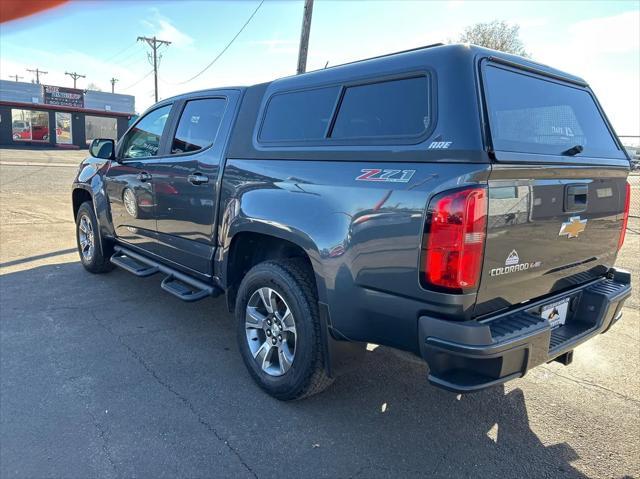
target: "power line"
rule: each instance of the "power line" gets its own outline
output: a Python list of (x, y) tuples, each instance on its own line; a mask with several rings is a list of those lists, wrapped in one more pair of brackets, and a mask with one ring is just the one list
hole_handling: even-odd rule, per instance
[(130, 89), (142, 82), (142, 81), (148, 77), (153, 73), (154, 73), (154, 70), (152, 69), (146, 74), (138, 80), (132, 84), (126, 87), (121, 89), (121, 91), (125, 91)]
[(259, 4), (240, 29), (230, 41), (222, 50), (206, 67), (196, 74), (187, 80), (180, 82), (176, 83), (172, 83), (172, 85), (180, 85), (185, 84), (190, 82), (202, 74), (206, 71), (224, 54), (243, 31), (251, 21), (258, 11), (264, 2), (264, 0), (261, 0)]
[(86, 78), (86, 75), (83, 75), (76, 72), (65, 72), (65, 75), (67, 75), (73, 78), (73, 82), (74, 82), (73, 87), (75, 90), (76, 86), (76, 82), (78, 78)]
[(122, 67), (128, 65), (132, 64), (132, 60), (137, 63), (137, 62), (141, 61), (141, 59), (140, 54), (145, 52), (139, 50), (135, 50), (128, 54), (126, 55), (117, 61), (118, 65)]
[(126, 47), (115, 54), (109, 57), (108, 59), (104, 60), (105, 64), (109, 62), (120, 55), (121, 54), (129, 50), (129, 49), (137, 44), (137, 41), (134, 41), (134, 42), (130, 44)]
[(158, 63), (157, 52), (160, 47), (164, 45), (170, 45), (172, 42), (158, 39), (154, 36), (150, 38), (148, 37), (138, 36), (137, 41), (141, 40), (146, 42), (150, 46), (152, 50), (153, 66), (154, 76), (155, 98), (156, 103), (158, 100)]
[(21, 79), (25, 77), (21, 76), (20, 76), (17, 74), (13, 75), (10, 75), (10, 76), (13, 80), (15, 77), (15, 81), (18, 82), (20, 78)]

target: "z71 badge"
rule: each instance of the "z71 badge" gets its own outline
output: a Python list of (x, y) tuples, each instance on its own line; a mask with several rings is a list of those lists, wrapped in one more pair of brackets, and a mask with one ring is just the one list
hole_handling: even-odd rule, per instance
[(355, 178), (356, 181), (386, 182), (408, 183), (415, 173), (415, 170), (403, 170), (387, 169), (369, 168), (361, 170), (361, 175)]

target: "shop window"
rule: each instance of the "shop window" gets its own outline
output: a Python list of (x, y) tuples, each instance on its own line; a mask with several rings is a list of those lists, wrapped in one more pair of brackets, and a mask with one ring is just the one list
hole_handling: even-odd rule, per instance
[(59, 144), (72, 144), (72, 118), (70, 113), (57, 112), (55, 113), (56, 127), (56, 142)]
[(48, 142), (50, 137), (49, 130), (49, 114), (45, 111), (26, 110), (18, 109), (12, 109), (12, 136), (14, 141), (29, 141)]
[(117, 140), (117, 119), (113, 118), (96, 116), (87, 116), (85, 118), (85, 133), (86, 143), (89, 144), (96, 138), (104, 138)]

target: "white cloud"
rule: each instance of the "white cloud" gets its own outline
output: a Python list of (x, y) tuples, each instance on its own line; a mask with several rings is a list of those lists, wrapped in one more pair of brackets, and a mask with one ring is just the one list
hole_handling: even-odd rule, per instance
[(191, 36), (181, 31), (171, 23), (169, 19), (160, 14), (159, 10), (156, 8), (150, 8), (151, 18), (142, 20), (141, 22), (147, 29), (150, 33), (148, 34), (155, 36), (159, 39), (172, 42), (172, 46), (183, 47), (187, 47), (193, 44), (194, 40)]
[(571, 43), (591, 53), (618, 53), (631, 52), (640, 49), (640, 33), (638, 28), (640, 24), (640, 13), (636, 11), (630, 11), (618, 15), (591, 19), (578, 22), (571, 25), (568, 29)]
[(592, 87), (618, 134), (627, 135), (640, 135), (640, 90), (638, 86), (638, 80), (640, 76), (640, 15), (638, 11), (629, 11), (621, 14), (576, 22), (568, 26), (565, 32), (559, 32), (562, 41), (542, 35), (533, 36), (524, 40), (534, 60), (583, 77)]

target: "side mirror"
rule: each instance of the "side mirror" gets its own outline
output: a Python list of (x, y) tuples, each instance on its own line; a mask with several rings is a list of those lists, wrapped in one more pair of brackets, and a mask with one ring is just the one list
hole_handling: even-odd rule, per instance
[(93, 157), (102, 159), (113, 160), (115, 159), (115, 143), (113, 139), (94, 139), (91, 144), (89, 148), (90, 155)]

